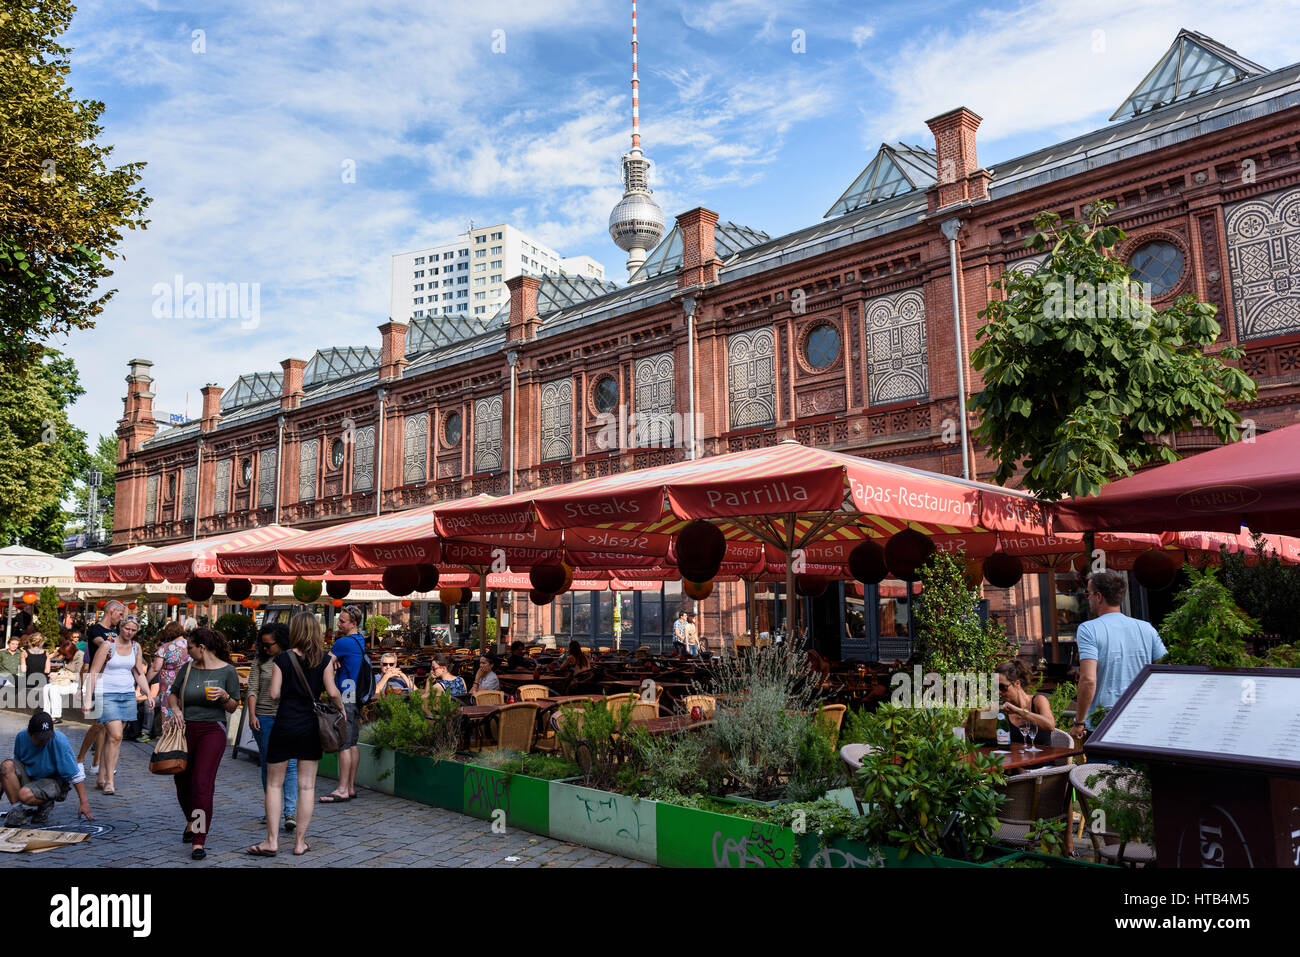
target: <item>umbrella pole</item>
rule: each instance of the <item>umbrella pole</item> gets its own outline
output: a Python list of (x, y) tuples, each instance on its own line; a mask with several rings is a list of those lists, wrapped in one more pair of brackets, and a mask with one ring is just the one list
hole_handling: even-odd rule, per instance
[(487, 593), (486, 583), (487, 573), (487, 568), (480, 568), (479, 573), (480, 580), (479, 595), (479, 609), (480, 613), (479, 628), (479, 653), (483, 654), (488, 650), (486, 646)]

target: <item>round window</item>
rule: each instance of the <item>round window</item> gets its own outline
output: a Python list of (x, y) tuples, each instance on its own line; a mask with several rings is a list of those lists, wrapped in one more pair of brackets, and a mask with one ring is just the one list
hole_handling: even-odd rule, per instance
[(840, 336), (838, 330), (830, 325), (821, 325), (812, 331), (807, 339), (805, 350), (806, 359), (812, 368), (818, 370), (824, 369), (831, 365), (837, 358), (840, 350)]
[(1129, 265), (1135, 281), (1150, 283), (1152, 296), (1157, 298), (1171, 291), (1181, 279), (1185, 268), (1185, 259), (1180, 249), (1172, 243), (1165, 241), (1153, 241), (1138, 248), (1131, 256)]
[(332, 446), (331, 453), (331, 460), (334, 468), (340, 468), (343, 464), (345, 456), (345, 448), (342, 439), (336, 439)]
[(244, 485), (248, 485), (251, 480), (253, 472), (253, 466), (251, 458), (247, 458), (243, 461), (242, 468), (242, 479)]
[(619, 400), (619, 391), (617, 382), (612, 376), (605, 376), (596, 385), (593, 396), (593, 401), (597, 412), (601, 414), (612, 414), (617, 408)]
[(453, 412), (446, 417), (444, 431), (444, 438), (447, 446), (452, 447), (456, 446), (460, 441), (462, 433), (462, 423), (460, 413)]

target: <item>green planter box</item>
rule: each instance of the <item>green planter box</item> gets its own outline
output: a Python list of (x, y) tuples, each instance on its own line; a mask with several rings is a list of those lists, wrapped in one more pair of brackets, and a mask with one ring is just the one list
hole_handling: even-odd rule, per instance
[(899, 848), (890, 846), (877, 847), (844, 838), (835, 838), (823, 849), (817, 834), (799, 835), (800, 866), (807, 868), (858, 868), (877, 867), (915, 869), (987, 868), (997, 854), (987, 851), (984, 861), (974, 862), (912, 852), (903, 858)]
[(557, 780), (549, 782), (548, 833), (550, 837), (657, 864), (657, 803), (572, 784)]
[(666, 867), (715, 868), (782, 868), (795, 866), (795, 835), (790, 829), (767, 823), (699, 809), (661, 803), (656, 807), (657, 829), (657, 863)]
[(399, 797), (425, 804), (459, 812), (464, 811), (464, 793), (465, 765), (454, 761), (439, 761), (430, 757), (399, 752), (395, 756), (395, 794)]
[(989, 862), (989, 866), (996, 867), (1002, 867), (1014, 862), (1038, 862), (1044, 867), (1052, 869), (1067, 868), (1096, 868), (1118, 870), (1116, 866), (1073, 859), (1027, 851), (1014, 851), (1008, 854), (994, 858)]
[(336, 779), (338, 778), (338, 761), (336, 752), (323, 754), (318, 766), (318, 776)]
[(549, 837), (549, 781), (468, 764), (464, 771), (463, 814), (490, 821), (497, 810), (504, 810), (506, 826), (515, 827)]
[(359, 743), (359, 762), (356, 777), (357, 785), (391, 795), (395, 793), (395, 762), (396, 752), (390, 749), (380, 749), (364, 743)]

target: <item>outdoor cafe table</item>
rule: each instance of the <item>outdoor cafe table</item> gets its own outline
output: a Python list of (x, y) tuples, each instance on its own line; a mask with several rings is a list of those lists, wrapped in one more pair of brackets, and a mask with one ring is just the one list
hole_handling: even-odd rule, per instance
[(699, 727), (713, 723), (708, 720), (694, 720), (688, 715), (672, 715), (658, 717), (632, 722), (643, 728), (652, 736), (658, 736), (682, 731), (695, 727)]
[(530, 672), (508, 672), (506, 673), (498, 673), (498, 679), (502, 685), (510, 685), (516, 687), (525, 684), (535, 683), (547, 685), (564, 682), (573, 676), (569, 675), (543, 674), (536, 677)]
[(1059, 759), (1067, 757), (1079, 756), (1083, 753), (1080, 748), (1040, 747), (1037, 752), (1024, 753), (1024, 743), (1014, 743), (1007, 746), (988, 746), (979, 748), (979, 753), (990, 756), (996, 751), (1009, 752), (997, 756), (1001, 763), (1003, 770), (1011, 771), (1051, 763)]

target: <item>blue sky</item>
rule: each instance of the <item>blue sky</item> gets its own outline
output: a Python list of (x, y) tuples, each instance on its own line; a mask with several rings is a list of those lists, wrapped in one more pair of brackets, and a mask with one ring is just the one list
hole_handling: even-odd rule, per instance
[[(106, 102), (101, 141), (116, 145), (115, 162), (145, 161), (150, 227), (126, 234), (111, 283), (120, 290), (94, 329), (55, 342), (78, 360), (87, 394), (74, 411), (74, 421), (92, 435), (112, 432), (120, 413), (128, 358), (152, 358), (158, 409), (197, 415), (205, 382), (229, 385), (243, 372), (278, 369), (280, 360), (336, 345), (380, 345), (376, 327), (387, 319), (391, 253), (432, 244), (476, 223), (511, 222), (568, 255), (591, 254), (621, 283), (624, 259), (605, 232), (609, 211), (620, 195), (619, 159), (630, 143), (630, 2), (626, 0), (473, 0), (142, 2), (83, 3), (64, 42), (73, 49), (70, 81), (77, 96)], [(1272, 69), (1300, 60), (1300, 18), (1299, 2), (1129, 0), (875, 4), (834, 0), (644, 0), (639, 5), (642, 145), (656, 165), (651, 182), (667, 217), (702, 204), (728, 219), (775, 235), (817, 222), (886, 139), (933, 145), (923, 120), (962, 104), (982, 115), (978, 155), (985, 166), (1101, 126), (1184, 26), (1207, 34)], [(259, 284), (260, 320), (156, 318), (154, 287), (179, 275), (187, 282)]]

